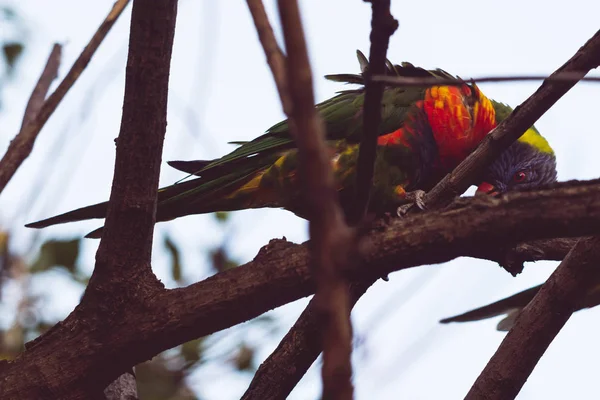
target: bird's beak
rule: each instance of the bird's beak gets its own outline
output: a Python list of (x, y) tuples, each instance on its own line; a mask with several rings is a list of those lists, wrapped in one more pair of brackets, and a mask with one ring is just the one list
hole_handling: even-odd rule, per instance
[(497, 196), (501, 193), (500, 192), (495, 186), (487, 182), (482, 182), (479, 186), (476, 192), (476, 195), (484, 195)]

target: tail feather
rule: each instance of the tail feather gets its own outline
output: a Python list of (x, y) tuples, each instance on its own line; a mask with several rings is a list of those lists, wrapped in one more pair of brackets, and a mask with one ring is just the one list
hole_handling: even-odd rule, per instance
[(510, 314), (512, 310), (518, 309), (519, 310), (529, 303), (540, 289), (541, 285), (539, 285), (518, 293), (512, 296), (502, 299), (498, 301), (458, 315), (440, 320), (441, 323), (460, 322), (467, 322), (476, 321), (493, 317), (504, 314)]
[(199, 172), (213, 161), (207, 160), (195, 160), (193, 161), (168, 161), (167, 164), (172, 167), (180, 171), (190, 174), (194, 175), (199, 176)]
[(80, 221), (90, 219), (104, 218), (107, 210), (108, 202), (104, 202), (84, 207), (71, 211), (49, 218), (24, 225), (27, 227), (39, 229), (58, 224)]

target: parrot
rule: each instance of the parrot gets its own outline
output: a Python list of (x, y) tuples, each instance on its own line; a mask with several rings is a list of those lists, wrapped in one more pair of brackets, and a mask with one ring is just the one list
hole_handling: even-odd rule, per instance
[[(530, 302), (543, 285), (538, 285), (533, 287), (492, 303), (464, 313), (459, 315), (443, 319), (440, 322), (444, 324), (454, 322), (471, 322), (490, 318), (501, 315), (506, 315), (497, 325), (497, 331), (509, 331), (513, 326), (516, 319), (524, 307)], [(576, 307), (575, 311), (594, 307), (600, 304), (600, 284), (596, 284), (586, 292), (583, 302)]]
[[(419, 203), (425, 191), (430, 189), (474, 150), (485, 136), (513, 111), (507, 105), (488, 99), (475, 83), (468, 83), (440, 69), (427, 70), (407, 62), (394, 64), (387, 60), (384, 74), (394, 76), (451, 79), (457, 84), (419, 87), (385, 87), (381, 107), (382, 121), (377, 130), (377, 149), (369, 209), (370, 214), (383, 214), (402, 205)], [(262, 135), (250, 141), (230, 142), (239, 146), (231, 152), (215, 160), (169, 161), (170, 166), (188, 174), (183, 180), (159, 190), (156, 219), (158, 223), (187, 215), (268, 207), (285, 209), (303, 218), (309, 219), (297, 177), (298, 150), (290, 133), (288, 121), (284, 120), (272, 126)], [(354, 202), (357, 159), (363, 128), (364, 82), (368, 72), (368, 60), (361, 51), (357, 52), (361, 73), (326, 75), (325, 79), (346, 84), (358, 84), (360, 88), (338, 91), (335, 96), (316, 105), (317, 111), (324, 123), (326, 139), (340, 204), (346, 217)], [(554, 153), (547, 140), (532, 126), (486, 171), (478, 190), (479, 194), (498, 195), (506, 191), (542, 185), (556, 180), (556, 166)], [(26, 225), (31, 228), (41, 228), (56, 224), (105, 217), (108, 201), (75, 210)], [(100, 238), (100, 228), (85, 237)]]

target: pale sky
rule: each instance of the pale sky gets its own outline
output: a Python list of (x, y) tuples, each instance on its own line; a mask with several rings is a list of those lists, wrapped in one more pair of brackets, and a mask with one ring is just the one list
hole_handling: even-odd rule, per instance
[[(491, 262), (461, 258), (444, 265), (422, 267), (392, 274), (390, 282), (377, 282), (359, 302), (353, 314), (354, 329), (361, 342), (354, 355), (356, 399), (462, 399), (505, 335), (494, 330), (499, 319), (466, 324), (439, 325), (437, 321), (541, 283), (557, 263), (541, 262), (529, 267), (516, 279)], [(173, 56), (168, 124), (163, 160), (217, 157), (232, 149), (226, 141), (253, 139), (283, 117), (278, 97), (244, 1), (181, 0)], [(401, 24), (391, 41), (388, 57), (395, 62), (408, 61), (427, 68), (439, 67), (465, 78), (484, 75), (549, 74), (567, 60), (599, 29), (600, 2), (579, 0), (563, 3), (539, 1), (452, 1), (404, 2), (392, 0), (392, 12)], [(130, 7), (117, 23), (82, 76), (41, 133), (34, 150), (0, 198), (0, 224), (12, 227), (17, 252), (28, 250), (35, 232), (22, 227), (24, 223), (108, 198), (114, 165), (114, 139), (118, 134), (122, 102)], [(0, 118), (0, 144), (4, 149), (18, 129), (25, 104), (54, 40), (65, 44), (60, 76), (64, 75), (109, 10), (114, 1), (22, 0), (14, 3), (30, 25), (29, 42), (16, 79), (6, 87)], [(169, 286), (175, 284), (169, 279), (167, 254), (162, 250), (162, 235), (167, 231), (183, 248), (185, 273), (190, 282), (204, 278), (208, 272), (205, 250), (220, 243), (226, 237), (230, 252), (241, 262), (249, 261), (270, 238), (285, 236), (296, 243), (307, 239), (307, 224), (288, 212), (277, 210), (255, 210), (234, 213), (232, 229), (224, 233), (211, 216), (193, 216), (158, 225), (153, 265), (156, 273)], [(318, 102), (328, 98), (345, 86), (324, 81), (323, 74), (358, 71), (355, 49), (369, 53), (370, 5), (359, 0), (301, 1)], [(576, 313), (547, 351), (519, 395), (519, 399), (597, 398), (600, 391), (597, 370), (600, 308)], [(599, 85), (581, 84), (572, 90), (535, 124), (556, 150), (560, 180), (597, 178), (600, 174), (597, 118)], [(239, 398), (253, 376), (234, 372), (223, 363), (210, 363), (190, 376), (189, 381), (204, 399), (226, 400)], [(260, 346), (260, 357), (267, 357), (303, 309), (306, 299), (273, 311), (284, 328), (268, 335), (259, 327), (244, 330), (244, 339)], [(481, 84), (485, 95), (515, 106), (527, 98), (540, 83)], [(65, 316), (77, 300), (80, 289), (59, 278), (52, 286), (38, 289), (59, 303), (50, 311)], [(99, 226), (98, 221), (61, 225), (38, 232), (37, 244), (44, 238), (80, 236)], [(290, 399), (316, 399), (320, 390), (319, 364), (315, 364), (293, 393)], [(92, 268), (97, 241), (85, 240), (82, 268)], [(183, 176), (165, 165), (160, 184), (170, 184)], [(279, 33), (274, 1), (264, 1)], [(230, 343), (240, 339), (239, 329), (232, 329)], [(35, 202), (25, 202), (34, 193)]]

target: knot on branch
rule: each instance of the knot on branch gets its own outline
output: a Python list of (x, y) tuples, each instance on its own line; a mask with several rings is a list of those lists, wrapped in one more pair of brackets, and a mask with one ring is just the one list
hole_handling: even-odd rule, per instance
[(262, 259), (278, 252), (295, 246), (293, 242), (288, 241), (285, 236), (280, 239), (275, 238), (270, 240), (269, 243), (262, 247), (257, 254), (254, 259), (254, 261), (259, 261)]

